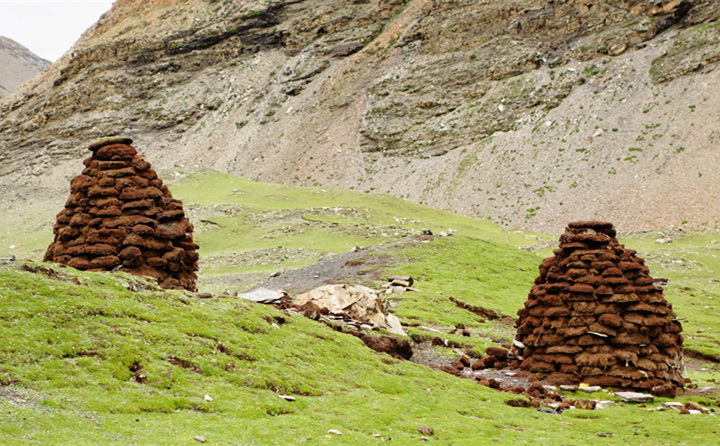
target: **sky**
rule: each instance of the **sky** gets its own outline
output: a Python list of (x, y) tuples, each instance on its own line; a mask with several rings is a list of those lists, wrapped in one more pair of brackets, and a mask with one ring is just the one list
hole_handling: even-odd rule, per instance
[(21, 44), (37, 55), (52, 62), (56, 61), (78, 40), (82, 33), (95, 23), (103, 13), (107, 12), (111, 8), (113, 1), (98, 0), (0, 0), (0, 35), (11, 39)]

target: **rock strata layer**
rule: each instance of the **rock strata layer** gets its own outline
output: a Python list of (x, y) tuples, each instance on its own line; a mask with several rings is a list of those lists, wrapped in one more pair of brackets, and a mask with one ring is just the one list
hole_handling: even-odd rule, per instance
[(121, 268), (125, 272), (153, 277), (162, 288), (195, 290), (198, 253), (192, 236), (193, 226), (185, 216), (181, 201), (175, 199), (148, 162), (130, 145), (132, 141), (126, 138), (108, 138), (89, 145), (92, 156), (84, 160), (85, 170), (71, 181), (71, 193), (54, 226), (54, 242), (48, 247), (43, 260), (61, 263), (81, 270), (105, 271)]
[(592, 385), (648, 391), (659, 395), (672, 396), (683, 387), (682, 328), (670, 304), (663, 298), (663, 288), (656, 284), (642, 258), (636, 256), (636, 252), (619, 244), (612, 224), (604, 222), (571, 222), (560, 238), (560, 245), (552, 257), (546, 258), (539, 267), (540, 274), (531, 290), (524, 307), (518, 312), (517, 333), (512, 353), (516, 358), (513, 365), (525, 370), (543, 375), (553, 384), (576, 384), (582, 382)]

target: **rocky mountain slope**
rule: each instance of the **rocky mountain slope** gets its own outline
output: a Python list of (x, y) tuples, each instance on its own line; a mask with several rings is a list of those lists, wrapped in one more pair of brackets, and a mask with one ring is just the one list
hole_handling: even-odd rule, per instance
[(196, 165), (236, 173), (255, 180), (383, 192), (473, 216), (487, 217), (509, 226), (559, 231), (568, 220), (609, 219), (625, 230), (675, 226), (714, 227), (720, 219), (717, 158), (719, 106), (720, 3), (707, 0), (642, 1), (638, 0), (587, 1), (351, 0), (218, 1), (208, 0), (121, 1), (81, 38), (73, 50), (30, 85), (0, 103), (0, 183), (67, 187), (66, 177), (73, 174), (90, 140), (109, 135), (132, 136), (155, 166)]
[(36, 55), (23, 46), (11, 39), (0, 36), (0, 98), (5, 97), (41, 71), (49, 66), (50, 62)]

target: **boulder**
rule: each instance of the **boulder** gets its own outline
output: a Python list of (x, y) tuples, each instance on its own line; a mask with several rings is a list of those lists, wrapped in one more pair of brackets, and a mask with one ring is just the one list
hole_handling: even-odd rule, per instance
[(294, 304), (300, 306), (308, 302), (312, 302), (320, 308), (327, 308), (329, 312), (337, 314), (344, 313), (349, 315), (355, 319), (361, 321), (369, 321), (376, 325), (385, 324), (385, 317), (382, 311), (382, 304), (377, 292), (367, 287), (362, 286), (336, 285), (326, 285), (296, 296), (293, 300)]

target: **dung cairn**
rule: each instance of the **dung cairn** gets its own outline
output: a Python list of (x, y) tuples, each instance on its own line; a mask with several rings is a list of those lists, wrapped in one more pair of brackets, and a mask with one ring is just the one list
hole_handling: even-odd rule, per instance
[(84, 160), (85, 169), (70, 182), (71, 193), (54, 226), (54, 242), (48, 247), (43, 260), (61, 263), (81, 270), (96, 271), (108, 271), (121, 267), (124, 272), (153, 277), (162, 288), (195, 290), (198, 254), (192, 236), (193, 226), (185, 216), (181, 201), (175, 199), (148, 162), (131, 146), (132, 140), (125, 138), (106, 138), (89, 146), (92, 156)]
[(538, 374), (554, 384), (577, 384), (583, 382), (590, 385), (648, 391), (658, 395), (674, 397), (684, 384), (683, 374), (681, 325), (677, 320), (670, 304), (663, 298), (663, 288), (656, 284), (642, 258), (635, 256), (636, 252), (619, 244), (612, 224), (605, 222), (573, 222), (568, 225), (553, 256), (545, 259), (539, 267), (539, 274), (524, 306), (518, 313), (516, 340), (512, 352), (515, 356), (514, 366)]

